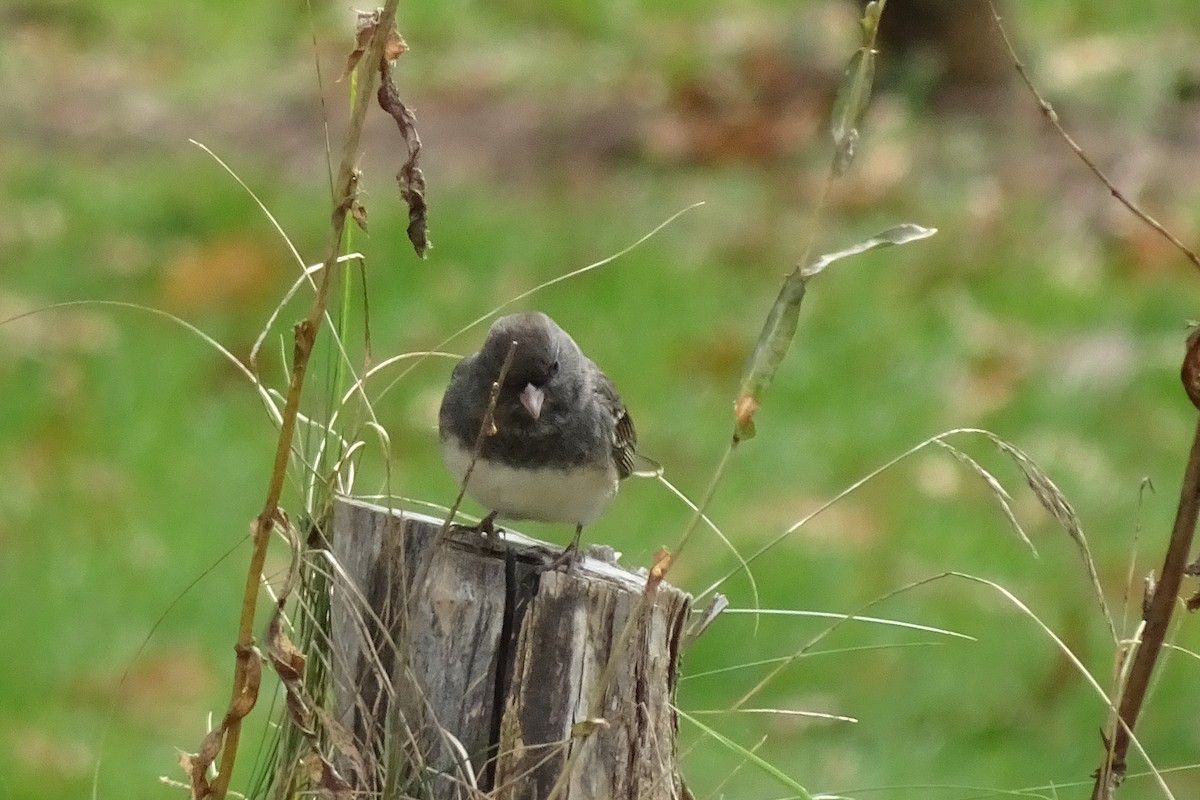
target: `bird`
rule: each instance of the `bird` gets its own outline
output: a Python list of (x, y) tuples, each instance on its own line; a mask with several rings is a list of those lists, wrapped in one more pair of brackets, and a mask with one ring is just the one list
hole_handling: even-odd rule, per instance
[[(659, 465), (638, 453), (635, 426), (612, 381), (582, 351), (571, 336), (543, 312), (526, 312), (499, 317), (492, 325), (480, 350), (462, 359), (453, 370), (439, 409), (440, 451), (447, 468), (468, 496), (490, 511), (474, 529), (492, 535), (496, 518), (574, 524), (574, 538), (553, 563), (571, 568), (577, 555), (582, 529), (596, 520), (614, 498), (620, 481), (634, 474), (657, 474)], [(509, 365), (498, 388), (490, 421), (486, 419), (495, 384), (507, 359)]]

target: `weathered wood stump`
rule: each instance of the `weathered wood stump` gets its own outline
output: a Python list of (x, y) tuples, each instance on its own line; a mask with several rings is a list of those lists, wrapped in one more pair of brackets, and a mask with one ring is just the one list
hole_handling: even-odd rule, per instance
[(336, 717), (355, 740), (354, 746), (336, 747), (344, 761), (340, 768), (358, 792), (387, 799), (400, 797), (529, 799), (678, 798), (684, 793), (677, 766), (674, 697), (682, 629), (689, 610), (689, 596), (664, 583), (648, 596), (645, 577), (592, 557), (580, 559), (570, 573), (542, 569), (558, 549), (507, 531), (502, 541), (453, 528), (438, 542), (441, 520), (343, 498), (335, 506), (332, 535), (339, 570), (332, 589), (332, 680)]

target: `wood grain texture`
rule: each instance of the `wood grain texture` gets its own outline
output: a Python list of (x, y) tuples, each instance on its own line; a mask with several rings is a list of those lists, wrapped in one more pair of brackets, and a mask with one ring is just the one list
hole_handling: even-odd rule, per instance
[(558, 548), (506, 531), (502, 542), (454, 529), (435, 547), (440, 519), (400, 513), (345, 498), (336, 503), (331, 536), (338, 570), (332, 596), (332, 682), (336, 717), (354, 737), (354, 748), (343, 748), (343, 770), (357, 790), (380, 792), (386, 797), (543, 799), (560, 783), (558, 800), (597, 798), (679, 798), (684, 794), (677, 766), (674, 697), (682, 626), (689, 612), (689, 596), (664, 583), (651, 599), (644, 596), (645, 577), (592, 557), (582, 559), (571, 574), (541, 569)]

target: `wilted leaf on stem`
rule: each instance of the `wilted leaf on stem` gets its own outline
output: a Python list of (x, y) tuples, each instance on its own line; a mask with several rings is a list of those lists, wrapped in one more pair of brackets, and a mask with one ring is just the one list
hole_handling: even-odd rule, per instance
[(407, 228), (407, 235), (418, 256), (423, 257), (430, 244), (428, 239), (427, 206), (425, 198), (426, 184), (419, 162), (422, 145), (416, 126), (416, 118), (401, 99), (389, 67), (385, 65), (381, 70), (377, 99), (380, 107), (394, 119), (405, 142), (408, 154), (396, 177), (402, 199), (409, 208), (409, 224)]
[(806, 290), (807, 280), (797, 269), (786, 277), (764, 324), (751, 355), (735, 404), (735, 420), (734, 443), (751, 438), (756, 434), (753, 422), (753, 414), (761, 404), (761, 397), (772, 382), (779, 366), (788, 352), (797, 329), (800, 306)]
[(848, 248), (821, 256), (810, 264), (798, 267), (786, 276), (748, 361), (735, 403), (734, 444), (755, 436), (753, 417), (792, 343), (797, 329), (800, 306), (806, 290), (808, 280), (837, 260), (878, 248), (901, 244), (926, 238), (936, 233), (936, 229), (928, 228), (913, 224), (902, 224), (886, 230), (875, 236)]
[[(369, 12), (361, 11), (357, 12), (355, 46), (347, 58), (347, 63), (343, 75), (339, 78), (339, 82), (349, 75), (355, 68), (361, 60), (367, 49), (380, 19), (380, 10)], [(388, 38), (384, 45), (383, 58), (387, 61), (395, 60), (409, 48), (406, 43), (394, 27), (388, 34)]]
[(178, 761), (181, 767), (188, 775), (193, 799), (205, 798), (211, 793), (211, 786), (207, 776), (208, 770), (220, 749), (224, 733), (224, 726), (211, 731), (207, 734), (202, 742), (198, 753), (190, 754), (183, 751), (178, 751)]

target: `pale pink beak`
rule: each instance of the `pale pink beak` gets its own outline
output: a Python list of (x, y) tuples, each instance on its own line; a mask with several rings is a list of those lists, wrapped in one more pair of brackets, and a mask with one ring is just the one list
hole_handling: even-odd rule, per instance
[(544, 401), (544, 394), (543, 390), (531, 384), (528, 384), (520, 394), (520, 401), (535, 421), (539, 418)]

